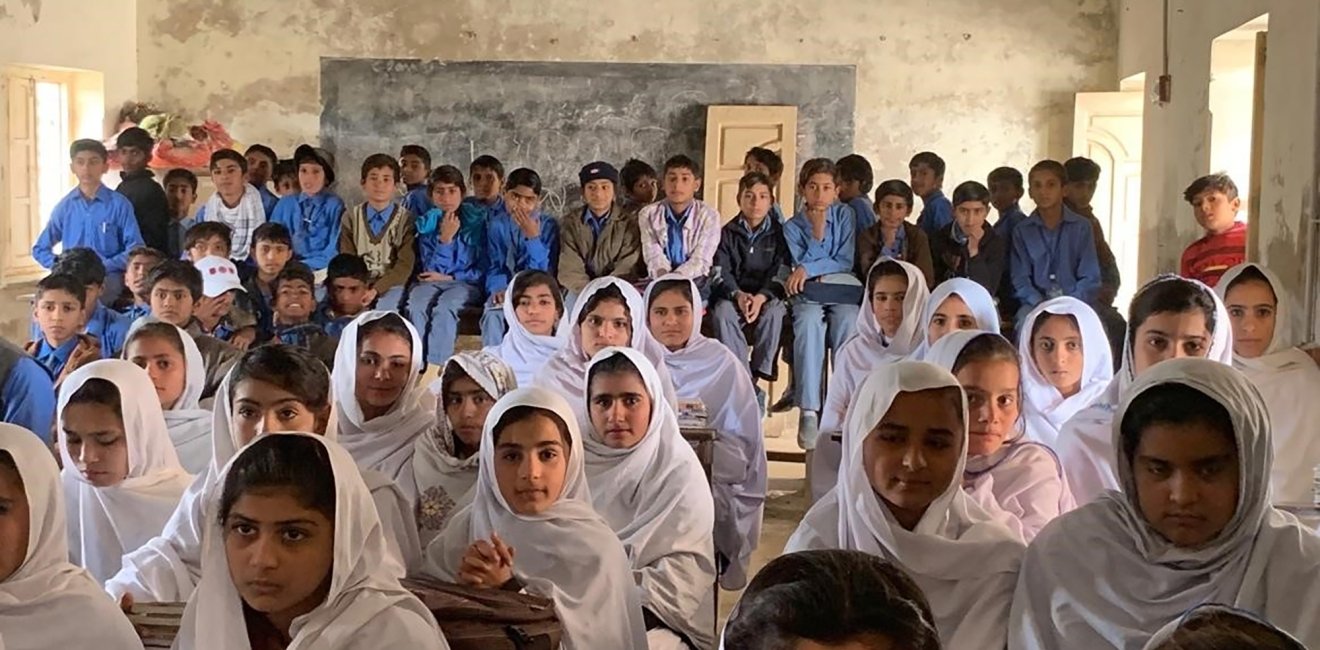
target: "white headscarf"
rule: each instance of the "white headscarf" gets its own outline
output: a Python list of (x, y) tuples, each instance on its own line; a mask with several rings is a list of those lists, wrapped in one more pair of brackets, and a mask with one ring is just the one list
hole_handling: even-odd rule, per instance
[(642, 439), (632, 448), (620, 449), (606, 446), (593, 426), (585, 438), (586, 470), (595, 508), (610, 524), (628, 552), (642, 592), (642, 605), (661, 619), (665, 625), (691, 639), (699, 648), (713, 645), (713, 591), (716, 573), (713, 550), (714, 504), (706, 476), (691, 445), (682, 437), (675, 413), (660, 395), (660, 378), (646, 356), (631, 348), (607, 347), (596, 354), (587, 371), (617, 354), (624, 354), (641, 375), (652, 405), (648, 429)]
[[(432, 397), (419, 379), (424, 367), (421, 338), (411, 323), (391, 311), (368, 311), (361, 314), (345, 327), (338, 344), (332, 376), (332, 393), (338, 412), (338, 442), (356, 459), (360, 467), (379, 471), (397, 483), (410, 501), (415, 500), (412, 458), (415, 440), (435, 426)], [(364, 325), (389, 316), (395, 317), (410, 333), (411, 359), (408, 383), (398, 399), (385, 414), (367, 421), (355, 393), (358, 353), (358, 331)]]
[[(201, 474), (210, 462), (211, 454), (212, 412), (199, 406), (206, 381), (205, 365), (199, 350), (192, 336), (182, 329), (172, 325), (176, 329), (182, 347), (185, 367), (185, 388), (177, 401), (163, 412), (167, 428), (181, 465), (191, 474)], [(145, 316), (134, 321), (127, 334), (122, 357), (128, 359), (128, 342), (132, 342), (143, 325), (164, 322), (152, 316)]]
[[(57, 411), (60, 453), (63, 461), (62, 477), (68, 504), (70, 559), (86, 568), (98, 582), (104, 582), (120, 570), (122, 556), (160, 533), (192, 479), (180, 465), (166, 429), (158, 398), (145, 371), (128, 361), (111, 359), (93, 362), (69, 375), (61, 386)], [(103, 379), (115, 385), (119, 392), (128, 458), (128, 474), (122, 482), (112, 487), (98, 488), (89, 484), (77, 469), (75, 461), (69, 454), (64, 426), (64, 412), (70, 398), (90, 379)]]
[[(1077, 503), (1085, 505), (1105, 491), (1119, 489), (1118, 476), (1112, 465), (1114, 454), (1112, 443), (1112, 430), (1115, 412), (1121, 399), (1136, 378), (1132, 342), (1137, 326), (1129, 322), (1129, 334), (1125, 339), (1123, 364), (1104, 392), (1097, 396), (1091, 404), (1077, 413), (1064, 424), (1054, 447)], [(1157, 285), (1166, 282), (1184, 282), (1193, 284), (1214, 302), (1215, 308), (1215, 322), (1211, 332), (1211, 342), (1206, 358), (1229, 366), (1232, 362), (1232, 335), (1230, 318), (1222, 301), (1209, 287), (1197, 281), (1172, 275), (1161, 275), (1142, 287), (1133, 301)]]
[[(1022, 391), (1022, 411), (1026, 425), (1025, 432), (1029, 439), (1053, 447), (1063, 426), (1070, 418), (1104, 393), (1113, 377), (1113, 363), (1110, 343), (1104, 327), (1096, 313), (1085, 303), (1072, 297), (1062, 296), (1043, 302), (1030, 312), (1024, 321), (1020, 332), (1018, 349), (1020, 358)], [(1065, 397), (1041, 372), (1033, 357), (1032, 335), (1037, 319), (1047, 313), (1053, 315), (1070, 315), (1076, 320), (1081, 340), (1083, 359), (1079, 391), (1071, 397)]]
[[(514, 372), (518, 385), (527, 386), (532, 384), (534, 378), (550, 358), (566, 346), (572, 328), (569, 313), (565, 310), (552, 334), (547, 336), (533, 334), (519, 321), (516, 313), (517, 303), (512, 298), (514, 291), (511, 290), (502, 307), (504, 319), (507, 324), (506, 334), (499, 345), (487, 347), (485, 351), (504, 361)], [(513, 277), (510, 287), (516, 289), (520, 287), (520, 282), (529, 271), (521, 271)]]
[[(1076, 504), (1068, 487), (1058, 460), (1049, 447), (1024, 437), (1020, 420), (998, 451), (988, 455), (968, 457), (964, 474), (964, 489), (980, 504), (991, 510), (1000, 510), (1010, 516), (1013, 526), (1027, 542), (1031, 541), (1043, 526), (1062, 513), (1074, 509)], [(982, 336), (992, 336), (1000, 339), (1010, 348), (1011, 344), (999, 334), (975, 330), (960, 330), (949, 334), (937, 341), (928, 353), (926, 361), (953, 373), (959, 357), (968, 344)]]
[(586, 368), (590, 359), (583, 348), (580, 321), (592, 296), (599, 291), (610, 286), (617, 287), (624, 297), (632, 326), (631, 347), (640, 350), (656, 368), (662, 381), (663, 394), (677, 412), (677, 399), (669, 373), (664, 364), (665, 348), (652, 337), (647, 326), (647, 306), (640, 293), (628, 282), (612, 276), (604, 276), (593, 280), (586, 285), (574, 305), (571, 321), (572, 327), (568, 345), (555, 354), (532, 380), (531, 385), (547, 388), (560, 394), (572, 407), (581, 427), (590, 428), (586, 407)]
[[(359, 473), (353, 457), (335, 443), (315, 434), (280, 433), (260, 437), (229, 462), (218, 481), (221, 486), (235, 462), (279, 436), (301, 436), (324, 445), (335, 484), (334, 545), (333, 564), (329, 589), (325, 601), (310, 612), (294, 619), (290, 629), (289, 650), (328, 650), (371, 647), (447, 648), (430, 612), (417, 598), (398, 584), (405, 570), (389, 550), (371, 493)], [(231, 578), (224, 542), (225, 528), (219, 520), (219, 498), (207, 503), (202, 579), (187, 606), (174, 647), (183, 650), (198, 648), (249, 649), (242, 599)]]
[(0, 449), (11, 455), (22, 483), (29, 510), (29, 533), (24, 560), (14, 573), (0, 581), (0, 646), (9, 650), (43, 650), (49, 648), (95, 648), (109, 650), (140, 650), (142, 645), (128, 620), (84, 569), (69, 562), (67, 524), (59, 470), (48, 448), (32, 432), (12, 424), (0, 423)]
[[(452, 514), (471, 501), (478, 476), (478, 453), (462, 459), (456, 456), (454, 434), (446, 412), (441, 386), (435, 386), (437, 396), (435, 414), (436, 427), (418, 438), (415, 444), (416, 450), (412, 460), (417, 499), (416, 518), (423, 545), (443, 529)], [(460, 352), (446, 361), (436, 383), (440, 385), (451, 371), (459, 371), (479, 385), (494, 402), (518, 386), (512, 368), (485, 350), (477, 352)]]
[(916, 361), (923, 360), (930, 347), (928, 332), (931, 322), (942, 303), (951, 296), (957, 296), (962, 299), (977, 322), (977, 329), (999, 334), (1000, 328), (999, 316), (994, 300), (983, 286), (972, 280), (965, 278), (952, 278), (937, 285), (927, 300), (920, 322), (920, 343), (917, 348), (907, 359)]
[[(564, 631), (563, 647), (567, 650), (594, 650), (598, 648), (646, 650), (645, 625), (629, 561), (618, 538), (593, 507), (586, 477), (583, 441), (573, 410), (559, 394), (542, 388), (519, 388), (507, 394), (494, 405), (485, 424), (479, 455), (479, 477), (472, 503), (460, 510), (426, 550), (428, 572), (444, 579), (456, 581), (463, 557), (471, 543), (497, 535), (515, 550), (514, 574), (528, 592), (552, 598)], [(495, 429), (506, 412), (519, 407), (533, 407), (552, 412), (565, 426), (569, 434), (568, 465), (559, 500), (540, 515), (515, 514), (500, 491), (495, 474)]]
[[(1247, 376), (1259, 390), (1265, 401), (1271, 420), (1275, 462), (1271, 479), (1273, 503), (1311, 503), (1313, 498), (1313, 469), (1320, 464), (1320, 436), (1315, 435), (1316, 424), (1320, 419), (1320, 370), (1308, 354), (1297, 347), (1292, 332), (1291, 304), (1286, 300), (1277, 300), (1274, 335), (1263, 355), (1253, 359), (1234, 355), (1233, 365)], [(1231, 268), (1224, 274), (1216, 288), (1218, 295), (1226, 300), (1228, 289), (1247, 267), (1253, 267), (1263, 274), (1277, 297), (1281, 295), (1279, 278), (1268, 269), (1255, 263), (1246, 263)]]
[[(1183, 358), (1161, 362), (1136, 379), (1117, 414), (1110, 436), (1124, 491), (1104, 493), (1099, 499), (1059, 518), (1039, 535), (1026, 555), (1013, 609), (1010, 647), (1028, 650), (1065, 647), (1141, 648), (1156, 631), (1198, 603), (1222, 603), (1252, 611), (1312, 647), (1320, 647), (1320, 539), (1294, 518), (1268, 505), (1268, 478), (1272, 461), (1269, 418), (1261, 397), (1245, 376), (1225, 365), (1202, 359)], [(1133, 402), (1150, 389), (1167, 384), (1182, 384), (1201, 392), (1225, 407), (1232, 420), (1241, 470), (1237, 510), (1223, 531), (1212, 541), (1198, 549), (1178, 548), (1163, 538), (1142, 516), (1131, 464), (1121, 442), (1121, 421)]]
[[(1272, 633), (1293, 644), (1293, 650), (1306, 650), (1305, 646), (1296, 641), (1292, 636), (1276, 627), (1268, 621), (1262, 619), (1250, 612), (1236, 608), (1219, 604), (1207, 604), (1194, 607), (1182, 616), (1169, 623), (1150, 639), (1143, 650), (1161, 650), (1160, 646), (1169, 641), (1185, 624), (1192, 623), (1200, 617), (1228, 616), (1254, 623), (1264, 628), (1269, 629)], [(1180, 643), (1179, 648), (1184, 647)]]
[[(787, 544), (784, 552), (834, 548), (863, 551), (891, 560), (908, 572), (922, 589), (930, 603), (941, 639), (948, 650), (961, 650), (1005, 647), (1007, 632), (1007, 614), (1024, 546), (1019, 536), (1002, 523), (1002, 518), (985, 510), (962, 490), (961, 480), (967, 457), (962, 452), (948, 487), (928, 508), (913, 530), (906, 530), (898, 523), (872, 487), (863, 458), (863, 444), (900, 393), (952, 387), (961, 389), (951, 373), (928, 363), (905, 361), (880, 367), (866, 378), (845, 422), (843, 463), (836, 488), (811, 508)], [(963, 425), (960, 450), (967, 449), (967, 426)], [(962, 422), (968, 419), (966, 399), (962, 397)]]

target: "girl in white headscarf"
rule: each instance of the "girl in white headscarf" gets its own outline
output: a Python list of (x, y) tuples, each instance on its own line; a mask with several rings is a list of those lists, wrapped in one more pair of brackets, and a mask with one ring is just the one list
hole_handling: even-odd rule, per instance
[(1275, 462), (1271, 482), (1273, 503), (1311, 503), (1313, 496), (1313, 469), (1320, 464), (1320, 437), (1314, 434), (1316, 423), (1320, 421), (1320, 371), (1307, 353), (1298, 348), (1293, 333), (1289, 302), (1278, 300), (1278, 278), (1267, 269), (1252, 262), (1228, 269), (1215, 289), (1225, 302), (1233, 328), (1234, 367), (1243, 372), (1259, 390), (1265, 402), (1271, 420)]
[(767, 464), (762, 433), (761, 416), (747, 364), (738, 360), (729, 349), (718, 341), (700, 335), (700, 325), (702, 320), (700, 295), (694, 281), (682, 276), (672, 275), (657, 279), (647, 289), (648, 324), (653, 335), (666, 347), (665, 362), (673, 378), (680, 398), (699, 400), (705, 405), (708, 425), (717, 432), (713, 453), (711, 489), (715, 500), (715, 545), (721, 567), (720, 582), (725, 589), (736, 590), (745, 587), (749, 563), (759, 541), (767, 483)]
[(646, 325), (646, 305), (642, 297), (631, 284), (611, 276), (603, 276), (588, 283), (578, 297), (572, 312), (572, 327), (568, 345), (553, 356), (533, 379), (531, 385), (547, 388), (560, 394), (573, 407), (580, 425), (586, 426), (586, 369), (589, 361), (600, 350), (610, 346), (630, 346), (641, 351), (659, 372), (664, 395), (676, 412), (677, 398), (668, 370), (664, 363), (665, 348), (652, 337)]
[(58, 468), (49, 450), (34, 433), (14, 425), (0, 422), (0, 647), (9, 650), (45, 650), (49, 648), (95, 648), (107, 650), (141, 650), (142, 644), (129, 621), (85, 570), (69, 562), (66, 514)]
[(435, 415), (437, 426), (417, 440), (412, 462), (418, 500), (416, 514), (419, 533), (423, 547), (438, 533), (457, 510), (471, 502), (478, 475), (478, 450), (485, 421), (495, 401), (517, 387), (513, 371), (502, 361), (486, 351), (457, 353), (445, 363), (438, 380), (439, 394)]
[(952, 278), (937, 285), (927, 299), (920, 323), (922, 339), (919, 345), (907, 358), (916, 361), (923, 360), (930, 347), (942, 337), (950, 332), (960, 330), (979, 330), (996, 333), (1000, 332), (1000, 320), (995, 301), (980, 283), (964, 278)]
[(1285, 632), (1247, 611), (1219, 604), (1208, 604), (1195, 607), (1176, 620), (1169, 623), (1146, 644), (1144, 650), (1199, 650), (1205, 648), (1250, 648), (1254, 650), (1307, 650), (1304, 646)]
[(122, 357), (147, 371), (160, 402), (169, 434), (181, 464), (191, 474), (200, 474), (209, 465), (211, 450), (212, 412), (198, 406), (206, 381), (204, 364), (196, 343), (185, 331), (169, 323), (147, 316), (137, 320), (129, 330)]
[(1159, 629), (1199, 603), (1221, 603), (1247, 610), (1288, 632), (1308, 647), (1320, 647), (1320, 537), (1268, 503), (1271, 450), (1269, 417), (1258, 392), (1243, 374), (1225, 365), (1196, 357), (1165, 361), (1139, 376), (1125, 395), (1110, 436), (1123, 491), (1112, 491), (1058, 519), (1039, 534), (1025, 557), (1013, 607), (1010, 647), (1031, 650), (1067, 647), (1140, 649)]
[(122, 556), (159, 534), (193, 478), (181, 467), (166, 429), (159, 401), (146, 372), (127, 361), (113, 359), (93, 362), (69, 375), (61, 386), (58, 403), (59, 450), (63, 461), (62, 475), (68, 507), (70, 559), (88, 570), (100, 583), (118, 573)]
[(334, 650), (389, 648), (448, 649), (430, 611), (398, 582), (405, 570), (389, 551), (373, 499), (352, 457), (341, 447), (317, 434), (281, 433), (263, 436), (239, 452), (222, 472), (220, 497), (206, 506), (202, 579), (188, 603), (174, 647), (180, 650), (271, 648)]
[(1205, 357), (1223, 364), (1231, 364), (1232, 334), (1227, 312), (1216, 294), (1200, 282), (1171, 275), (1161, 275), (1145, 285), (1134, 297), (1130, 307), (1123, 363), (1105, 391), (1065, 423), (1054, 446), (1077, 504), (1089, 503), (1105, 491), (1119, 489), (1118, 474), (1113, 465), (1112, 432), (1115, 412), (1129, 385), (1147, 369), (1167, 359), (1186, 357)]
[(460, 510), (426, 549), (427, 571), (439, 578), (487, 588), (516, 588), (552, 599), (564, 632), (563, 647), (567, 650), (593, 650), (600, 648), (643, 650), (646, 646), (644, 618), (627, 556), (618, 538), (592, 506), (586, 475), (584, 445), (573, 410), (559, 394), (540, 388), (520, 388), (506, 394), (495, 405), (487, 418), (479, 451), (478, 480), (472, 502)]
[(1027, 438), (1051, 447), (1055, 445), (1061, 428), (1073, 416), (1103, 394), (1113, 377), (1112, 353), (1105, 329), (1097, 314), (1083, 302), (1067, 295), (1042, 302), (1027, 315), (1018, 339), (1022, 370), (1022, 410)]
[(1007, 512), (1011, 525), (1029, 543), (1046, 523), (1076, 506), (1057, 459), (1047, 446), (1025, 439), (1021, 426), (1019, 358), (1011, 343), (999, 334), (963, 329), (945, 336), (932, 347), (926, 360), (953, 373), (966, 393), (969, 405), (969, 440), (967, 466), (964, 471), (964, 489), (985, 508)]
[(394, 312), (368, 310), (346, 326), (339, 340), (332, 376), (334, 402), (337, 406), (338, 442), (355, 458), (362, 469), (379, 471), (397, 484), (411, 503), (416, 499), (412, 459), (416, 440), (435, 427), (433, 398), (419, 380), (424, 368), (421, 339), (411, 323)]
[(821, 435), (811, 459), (809, 482), (813, 504), (835, 486), (842, 455), (842, 444), (834, 438), (841, 432), (847, 411), (860, 384), (870, 372), (881, 365), (903, 360), (919, 346), (924, 336), (922, 315), (925, 311), (929, 295), (922, 270), (910, 263), (883, 257), (872, 266), (868, 275), (867, 291), (858, 315), (855, 334), (837, 353), (830, 379), (820, 427)]
[(962, 491), (962, 479), (968, 445), (967, 404), (956, 377), (928, 363), (906, 361), (879, 367), (865, 379), (845, 423), (843, 463), (836, 488), (810, 509), (784, 551), (836, 548), (863, 551), (889, 559), (908, 572), (928, 598), (944, 648), (962, 650), (1006, 647), (1007, 617), (1024, 545), (1019, 536)]
[(504, 320), (509, 326), (500, 345), (486, 347), (485, 351), (501, 359), (512, 368), (519, 386), (531, 385), (535, 376), (552, 356), (564, 348), (567, 343), (571, 329), (558, 281), (547, 272), (536, 270), (524, 270), (515, 275), (510, 284), (509, 295), (502, 305)]

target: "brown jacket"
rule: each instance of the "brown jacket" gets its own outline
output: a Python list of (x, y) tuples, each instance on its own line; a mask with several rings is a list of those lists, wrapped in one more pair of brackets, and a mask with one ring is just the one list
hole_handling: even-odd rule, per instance
[[(933, 289), (935, 285), (934, 266), (929, 239), (923, 230), (914, 224), (905, 222), (902, 227), (904, 232), (905, 244), (901, 260), (913, 264), (921, 270), (929, 288)], [(880, 257), (884, 241), (881, 225), (878, 221), (871, 226), (860, 231), (857, 236), (856, 267), (857, 274), (864, 282), (872, 266)]]
[(374, 287), (378, 295), (383, 294), (391, 288), (404, 286), (414, 270), (416, 255), (414, 244), (416, 236), (415, 216), (400, 203), (396, 202), (391, 217), (378, 237), (372, 235), (366, 220), (366, 203), (360, 203), (344, 211), (341, 220), (341, 226), (338, 252), (362, 256), (374, 279)]
[[(58, 376), (53, 377), (53, 384), (56, 391), (58, 391), (64, 379), (78, 369), (102, 358), (100, 345), (98, 339), (86, 334), (77, 334), (78, 342), (69, 357)], [(30, 355), (35, 356), (40, 346), (40, 340), (35, 340), (27, 342), (23, 349)]]
[(579, 293), (594, 277), (615, 276), (629, 282), (635, 282), (645, 277), (646, 273), (641, 252), (641, 232), (635, 215), (627, 215), (618, 204), (613, 208), (598, 240), (594, 240), (591, 228), (583, 219), (585, 206), (580, 204), (560, 216), (560, 249), (558, 265), (558, 279), (563, 288)]

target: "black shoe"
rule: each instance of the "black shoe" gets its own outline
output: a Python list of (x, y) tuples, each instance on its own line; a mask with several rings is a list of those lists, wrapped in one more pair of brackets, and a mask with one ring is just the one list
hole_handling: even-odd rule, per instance
[(783, 394), (780, 399), (769, 407), (769, 413), (774, 414), (785, 413), (794, 409), (797, 405), (793, 391), (790, 389)]

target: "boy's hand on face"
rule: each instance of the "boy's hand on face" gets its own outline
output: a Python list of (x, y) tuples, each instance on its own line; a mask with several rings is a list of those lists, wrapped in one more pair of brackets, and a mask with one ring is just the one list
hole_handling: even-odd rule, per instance
[(519, 228), (527, 239), (535, 239), (539, 238), (541, 226), (539, 220), (534, 217), (523, 209), (519, 207), (515, 207), (511, 209), (511, 215), (515, 223)]
[(451, 243), (459, 231), (461, 223), (456, 213), (452, 212), (446, 212), (442, 218), (439, 229), (439, 233), (440, 241), (446, 244)]

